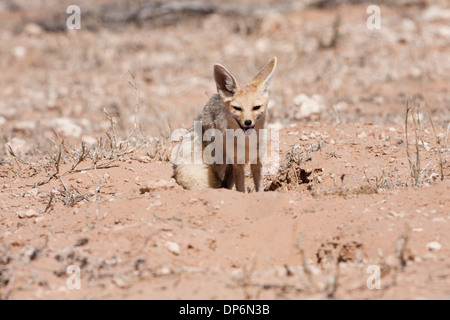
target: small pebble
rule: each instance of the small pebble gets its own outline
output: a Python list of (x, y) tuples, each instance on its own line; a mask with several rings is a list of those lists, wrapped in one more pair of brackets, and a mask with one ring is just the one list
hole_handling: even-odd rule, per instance
[(426, 245), (426, 248), (430, 251), (436, 251), (440, 250), (442, 246), (441, 245), (441, 244), (435, 241), (431, 242)]
[(174, 242), (170, 241), (167, 241), (165, 245), (167, 249), (171, 252), (176, 255), (179, 255), (180, 253), (180, 248), (178, 244)]

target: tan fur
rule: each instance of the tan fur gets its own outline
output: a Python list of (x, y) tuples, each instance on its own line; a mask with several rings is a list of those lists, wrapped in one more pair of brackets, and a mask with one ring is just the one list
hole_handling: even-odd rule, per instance
[(184, 188), (190, 190), (194, 190), (208, 188), (218, 188), (221, 186), (221, 182), (216, 176), (209, 165), (203, 163), (199, 164), (181, 165), (175, 166), (174, 173), (174, 177), (179, 184)]
[(178, 148), (177, 153), (177, 160), (182, 161), (188, 161), (188, 164), (174, 165), (174, 174), (173, 176), (176, 180), (183, 188), (191, 190), (209, 188), (218, 188), (221, 186), (221, 182), (212, 169), (211, 166), (204, 163), (196, 164), (195, 165), (192, 151), (194, 147), (194, 140), (193, 127), (188, 134), (190, 139), (183, 139)]
[[(174, 166), (174, 177), (179, 184), (187, 189), (217, 188), (222, 187), (230, 189), (235, 185), (238, 191), (245, 192), (245, 177), (244, 164), (237, 164), (236, 154), (232, 164), (225, 164), (225, 148), (226, 142), (225, 133), (226, 129), (242, 130), (242, 132), (249, 130), (255, 130), (259, 141), (259, 130), (265, 128), (266, 113), (268, 98), (267, 90), (270, 79), (276, 67), (277, 60), (274, 56), (258, 73), (247, 86), (241, 87), (231, 73), (224, 67), (218, 64), (214, 65), (214, 76), (217, 86), (218, 94), (212, 96), (206, 105), (200, 110), (195, 119), (197, 121), (202, 121), (203, 132), (211, 128), (217, 129), (223, 133), (224, 147), (224, 164), (180, 164)], [(257, 164), (251, 164), (251, 169), (256, 191), (263, 191), (261, 174), (262, 166), (258, 155)], [(249, 163), (248, 137), (245, 137), (246, 145), (245, 163)], [(187, 149), (189, 144), (181, 142), (180, 149)], [(203, 143), (203, 150), (207, 144)]]

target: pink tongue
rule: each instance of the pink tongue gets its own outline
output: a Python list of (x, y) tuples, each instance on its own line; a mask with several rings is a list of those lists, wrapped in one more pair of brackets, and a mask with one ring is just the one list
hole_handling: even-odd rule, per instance
[(252, 128), (248, 128), (244, 130), (244, 134), (247, 135), (251, 135), (252, 131)]

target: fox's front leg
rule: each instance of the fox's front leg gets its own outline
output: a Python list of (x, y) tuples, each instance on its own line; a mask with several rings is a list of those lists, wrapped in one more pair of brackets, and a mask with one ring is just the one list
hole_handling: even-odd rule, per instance
[(262, 191), (264, 190), (263, 186), (262, 173), (262, 165), (258, 160), (258, 163), (256, 164), (250, 164), (252, 176), (254, 181), (255, 189), (256, 192)]
[(222, 182), (222, 188), (232, 189), (234, 182), (233, 165), (231, 164), (227, 164), (226, 167), (224, 178)]
[(241, 192), (245, 192), (245, 176), (244, 165), (234, 165), (233, 170), (233, 175), (236, 188), (237, 191)]

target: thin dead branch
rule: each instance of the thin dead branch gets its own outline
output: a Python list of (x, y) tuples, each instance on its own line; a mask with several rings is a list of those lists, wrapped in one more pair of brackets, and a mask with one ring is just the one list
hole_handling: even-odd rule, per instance
[(427, 106), (427, 111), (431, 125), (432, 125), (433, 132), (435, 137), (438, 151), (438, 155), (439, 159), (438, 161), (440, 169), (440, 180), (443, 181), (444, 179), (444, 175), (443, 166), (444, 166), (442, 157), (441, 152), (441, 141), (436, 132), (436, 130), (429, 110)]

